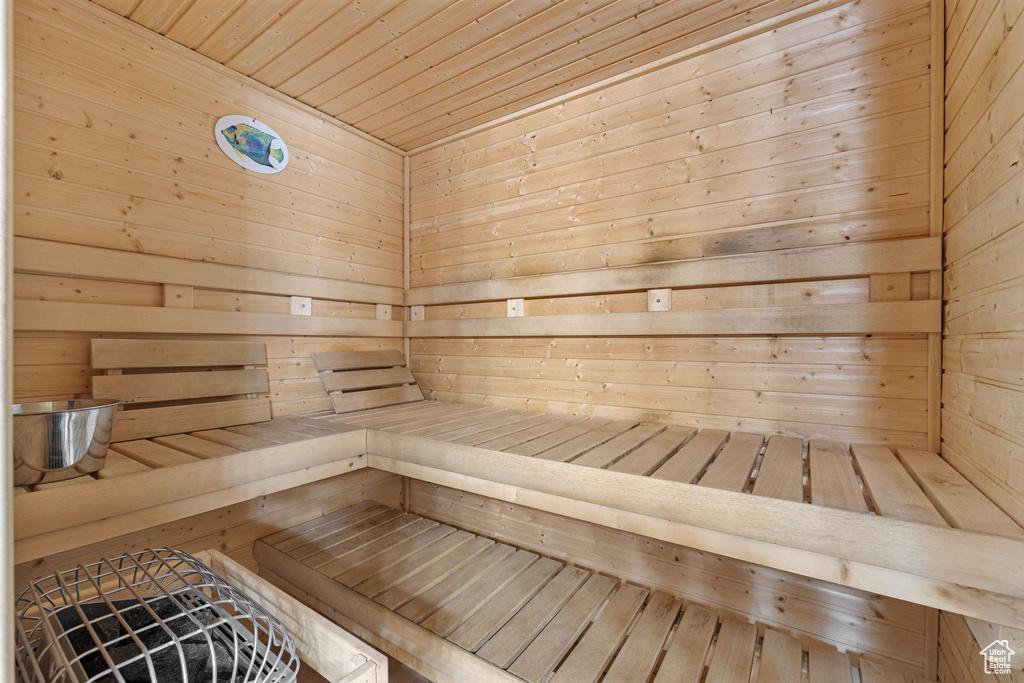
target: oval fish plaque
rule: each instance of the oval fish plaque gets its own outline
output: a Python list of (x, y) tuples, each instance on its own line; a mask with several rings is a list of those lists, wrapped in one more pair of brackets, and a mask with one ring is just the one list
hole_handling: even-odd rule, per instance
[(280, 172), (287, 166), (289, 159), (288, 149), (282, 139), (269, 127), (253, 118), (239, 115), (230, 115), (219, 118), (215, 126), (215, 137), (220, 148), (227, 156), (244, 168), (259, 173), (268, 174)]

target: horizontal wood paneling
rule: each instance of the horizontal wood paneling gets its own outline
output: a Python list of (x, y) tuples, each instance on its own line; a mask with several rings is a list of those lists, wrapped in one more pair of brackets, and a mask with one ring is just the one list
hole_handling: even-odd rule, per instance
[[(735, 429), (744, 427), (799, 435), (925, 446), (938, 434), (928, 400), (937, 401), (936, 377), (929, 377), (929, 334), (940, 332), (940, 305), (930, 279), (941, 268), (937, 237), (931, 231), (932, 116), (930, 2), (890, 3), (873, 1), (810, 7), (802, 18), (629, 79), (594, 87), (556, 104), (418, 151), (410, 157), (410, 245), (411, 367), (428, 396), (444, 400)], [(649, 289), (671, 298), (649, 313)], [(880, 273), (892, 273), (900, 288), (881, 288)], [(795, 344), (792, 357), (765, 352), (768, 348)], [(848, 350), (863, 344), (881, 351), (849, 357)], [(910, 353), (900, 363), (886, 356), (890, 347)]]
[(1024, 250), (1024, 218), (1019, 208), (1024, 188), (1024, 155), (1020, 142), (1024, 127), (1020, 114), (1024, 67), (1024, 2), (992, 3), (959, 1), (947, 3), (946, 123), (944, 192), (947, 201), (944, 222), (946, 252), (942, 414), (943, 455), (1018, 522), (1024, 519), (1024, 434), (1020, 418), (1024, 399), (1022, 303), (1024, 292), (1020, 263)]
[[(376, 304), (401, 305), (403, 282), (404, 161), (397, 151), (106, 10), (79, 0), (19, 0), (15, 9), (15, 328), (16, 342), (15, 401), (88, 397), (92, 372), (83, 356), (91, 336), (229, 338), (237, 336), (269, 343), (270, 402), (276, 415), (331, 407), (326, 394), (302, 364), (313, 350), (402, 349), (401, 311), (391, 320), (376, 320)], [(284, 137), (292, 159), (286, 171), (269, 176), (246, 172), (218, 151), (213, 124), (221, 115), (242, 112), (263, 120)]]
[(107, 8), (208, 57), (406, 150), (604, 79), (652, 63), (681, 50), (692, 49), (762, 23), (802, 11), (812, 0), (665, 0), (639, 6), (614, 0), (595, 0), (584, 3), (525, 0), (439, 0), (407, 2), (379, 0), (369, 3), (348, 3), (319, 0), (277, 0), (182, 3), (177, 0), (93, 0)]
[(753, 618), (802, 637), (825, 641), (853, 652), (868, 653), (869, 658), (898, 662), (906, 671), (920, 673), (924, 666), (926, 608), (896, 600), (793, 575), (621, 531), (445, 487), (413, 481), (410, 492), (411, 512), (599, 571), (749, 619)]

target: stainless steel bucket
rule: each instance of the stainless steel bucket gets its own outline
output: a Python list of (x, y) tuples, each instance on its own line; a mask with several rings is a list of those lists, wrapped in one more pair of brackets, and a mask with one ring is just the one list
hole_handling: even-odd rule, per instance
[(88, 400), (77, 400), (16, 404), (12, 406), (13, 418), (14, 485), (21, 486), (65, 480), (100, 470), (104, 464), (118, 401), (97, 399)]

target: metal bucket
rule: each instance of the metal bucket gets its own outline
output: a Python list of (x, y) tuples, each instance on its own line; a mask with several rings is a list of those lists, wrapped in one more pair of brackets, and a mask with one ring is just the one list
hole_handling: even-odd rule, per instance
[(100, 470), (104, 465), (118, 401), (100, 399), (81, 400), (13, 404), (13, 437), (14, 485), (21, 486), (65, 480)]

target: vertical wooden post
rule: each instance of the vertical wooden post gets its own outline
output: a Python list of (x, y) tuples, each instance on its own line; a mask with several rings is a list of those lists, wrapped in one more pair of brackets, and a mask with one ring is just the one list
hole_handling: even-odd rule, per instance
[[(944, 174), (944, 91), (945, 51), (944, 42), (945, 20), (945, 0), (931, 0), (931, 75), (930, 204), (930, 236), (939, 237), (943, 236)], [(939, 452), (941, 448), (941, 390), (942, 368), (942, 333), (929, 333), (928, 338), (928, 388), (927, 443), (930, 451)], [(930, 298), (942, 300), (943, 292), (943, 272), (941, 268), (931, 273)], [(933, 669), (927, 675), (936, 676)]]
[[(0, 417), (0, 433), (5, 453), (10, 453), (12, 448), (12, 420), (10, 406), (12, 402), (12, 336), (13, 322), (12, 299), (13, 190), (12, 179), (13, 162), (12, 149), (13, 134), (12, 41), (11, 24), (13, 3), (6, 2), (0, 10), (0, 72), (3, 76), (0, 92), (0, 189), (2, 212), (0, 223), (0, 267), (2, 271), (0, 282), (0, 299), (3, 303), (2, 333), (0, 337), (0, 390), (3, 396), (3, 413)], [(0, 568), (0, 600), (4, 604), (0, 611), (0, 641), (10, 644), (0, 649), (0, 679), (15, 681), (14, 648), (9, 645), (15, 643), (14, 626), (14, 577), (13, 529), (11, 512), (13, 503), (13, 459), (6, 456), (0, 468)]]
[(521, 299), (507, 299), (507, 317), (523, 317), (525, 314), (525, 300), (520, 298)]

